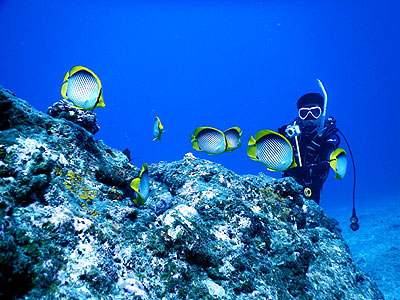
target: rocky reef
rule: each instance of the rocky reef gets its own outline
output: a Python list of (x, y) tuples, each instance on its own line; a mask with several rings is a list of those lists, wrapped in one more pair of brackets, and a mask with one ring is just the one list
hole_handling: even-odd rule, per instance
[(93, 138), (93, 134), (67, 118), (58, 118), (39, 112), (7, 90), (0, 88), (0, 298), (5, 299), (272, 299), (384, 299), (375, 283), (355, 265), (336, 221), (328, 216), (316, 203), (302, 198), (299, 187), (290, 177), (277, 180), (261, 174), (240, 176), (218, 164), (197, 158), (189, 153), (179, 162), (161, 162), (150, 166), (150, 196), (144, 206), (135, 205), (126, 192), (130, 180), (139, 174), (138, 166), (133, 166), (124, 154)]
[(91, 133), (94, 134), (98, 132), (100, 128), (97, 122), (97, 117), (95, 113), (91, 110), (82, 110), (73, 106), (71, 102), (65, 99), (61, 99), (48, 108), (47, 113), (52, 116), (58, 118), (63, 118), (67, 120), (71, 121), (79, 125), (84, 128)]

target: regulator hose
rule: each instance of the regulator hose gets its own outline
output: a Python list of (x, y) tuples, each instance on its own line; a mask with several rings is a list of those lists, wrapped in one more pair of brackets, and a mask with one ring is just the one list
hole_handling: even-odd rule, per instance
[(351, 149), (348, 141), (342, 132), (338, 129), (337, 130), (341, 135), (344, 139), (349, 150), (350, 156), (352, 161), (353, 171), (353, 201), (352, 205), (353, 205), (352, 211), (352, 215), (350, 219), (351, 225), (350, 223), (350, 227), (353, 231), (357, 231), (359, 229), (358, 218), (356, 214), (355, 201), (356, 178), (356, 171), (355, 164)]

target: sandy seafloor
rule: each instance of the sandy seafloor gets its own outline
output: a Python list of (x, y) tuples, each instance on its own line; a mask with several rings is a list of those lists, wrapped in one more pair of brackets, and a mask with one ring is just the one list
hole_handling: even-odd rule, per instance
[(349, 226), (349, 218), (351, 215), (351, 209), (347, 208), (327, 209), (326, 212), (332, 217), (338, 220), (342, 229), (343, 236), (350, 248), (355, 263), (375, 281), (387, 300), (400, 300), (400, 195), (396, 195), (385, 199), (376, 199), (375, 203), (367, 205), (360, 203), (357, 212), (359, 220), (360, 228), (357, 232), (353, 232)]

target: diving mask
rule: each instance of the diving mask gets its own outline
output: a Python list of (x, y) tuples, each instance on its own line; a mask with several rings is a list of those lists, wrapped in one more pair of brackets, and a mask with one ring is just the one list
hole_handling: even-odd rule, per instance
[(319, 106), (315, 106), (315, 107), (306, 108), (304, 107), (299, 109), (298, 113), (300, 118), (303, 120), (307, 119), (307, 118), (311, 113), (311, 117), (315, 119), (317, 119), (321, 116), (322, 112), (322, 110)]

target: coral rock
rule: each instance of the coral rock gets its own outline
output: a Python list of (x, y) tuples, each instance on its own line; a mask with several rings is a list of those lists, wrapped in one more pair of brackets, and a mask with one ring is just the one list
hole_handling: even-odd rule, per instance
[(292, 178), (273, 179), (263, 174), (240, 176), (218, 164), (187, 154), (182, 160), (169, 163), (161, 162), (149, 166), (150, 184), (150, 195), (144, 206), (137, 206), (123, 193), (130, 179), (139, 175), (139, 169), (131, 165), (124, 154), (94, 139), (90, 133), (72, 122), (43, 114), (0, 87), (0, 298), (5, 299), (194, 299), (327, 299), (383, 299), (382, 294), (372, 280), (355, 265), (336, 221), (328, 216), (315, 202), (303, 198), (300, 188)]
[(57, 102), (47, 109), (47, 113), (51, 116), (57, 118), (62, 118), (73, 122), (79, 125), (87, 130), (91, 133), (94, 134), (99, 131), (100, 127), (97, 123), (97, 119), (96, 114), (93, 110), (82, 110), (77, 108), (73, 106), (71, 102), (65, 99), (62, 99)]

